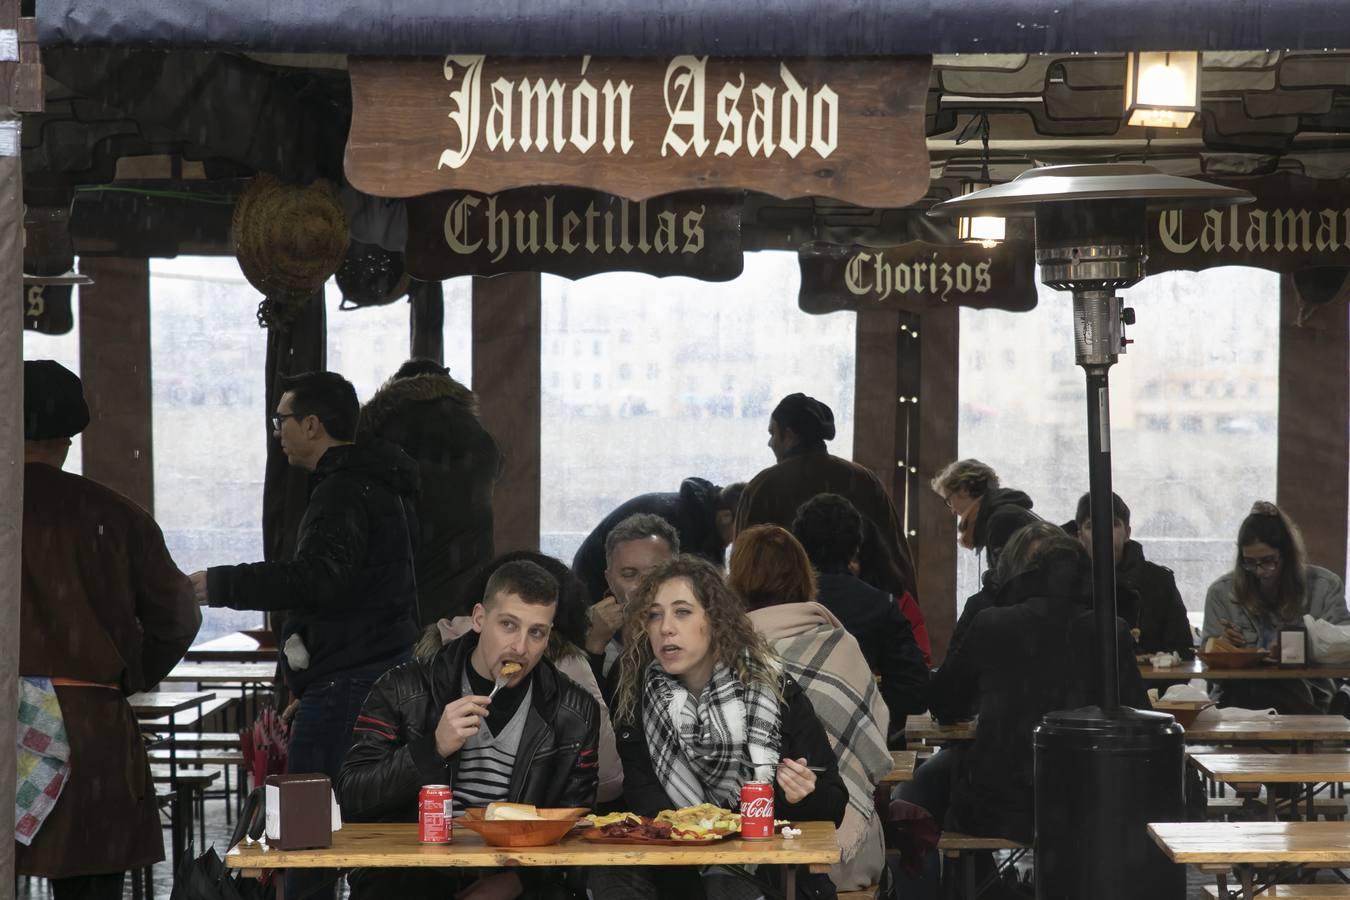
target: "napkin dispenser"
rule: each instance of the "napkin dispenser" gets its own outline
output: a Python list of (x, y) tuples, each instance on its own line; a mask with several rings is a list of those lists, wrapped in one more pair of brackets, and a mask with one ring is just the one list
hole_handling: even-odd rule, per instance
[(341, 818), (329, 778), (322, 774), (269, 775), (265, 781), (265, 806), (266, 838), (271, 848), (283, 850), (322, 849), (332, 846), (332, 832), (341, 829)]

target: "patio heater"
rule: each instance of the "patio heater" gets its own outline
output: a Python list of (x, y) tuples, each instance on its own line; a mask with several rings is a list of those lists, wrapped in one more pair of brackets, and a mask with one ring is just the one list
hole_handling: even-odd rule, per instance
[(1034, 216), (1036, 259), (1045, 285), (1072, 292), (1075, 360), (1086, 372), (1095, 628), (1098, 645), (1097, 706), (1046, 715), (1036, 732), (1036, 879), (1038, 900), (1082, 898), (1184, 897), (1184, 870), (1167, 862), (1147, 836), (1146, 822), (1178, 818), (1184, 809), (1182, 731), (1170, 715), (1121, 707), (1118, 675), (1108, 372), (1126, 346), (1124, 327), (1135, 319), (1116, 292), (1139, 282), (1145, 275), (1146, 214), (1151, 210), (1192, 207), (1213, 208), (1253, 201), (1246, 191), (1164, 174), (1150, 166), (1134, 164), (1056, 165), (1029, 170), (1012, 181), (940, 203), (928, 212), (938, 216)]

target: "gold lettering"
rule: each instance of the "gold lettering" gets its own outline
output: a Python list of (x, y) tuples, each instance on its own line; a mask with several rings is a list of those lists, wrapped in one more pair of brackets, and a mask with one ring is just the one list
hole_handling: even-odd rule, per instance
[(453, 204), (447, 211), (444, 223), (444, 234), (447, 245), (454, 253), (466, 255), (474, 253), (482, 244), (482, 240), (477, 240), (470, 244), (466, 242), (469, 220), (469, 211), (479, 206), (481, 202), (476, 196), (466, 195)]
[(1340, 249), (1340, 244), (1338, 233), (1338, 217), (1336, 211), (1331, 209), (1322, 209), (1319, 214), (1319, 224), (1315, 242), (1316, 249), (1323, 252)]
[(989, 291), (992, 285), (992, 280), (990, 274), (990, 270), (992, 263), (989, 259), (978, 264), (975, 269), (976, 279), (976, 293), (983, 293)]
[(1222, 250), (1224, 246), (1222, 227), (1222, 213), (1213, 209), (1205, 211), (1203, 215), (1204, 223), (1200, 237), (1200, 245), (1203, 250), (1208, 251)]
[[(520, 124), (520, 141), (522, 150), (528, 152), (532, 146), (539, 151), (545, 151), (549, 145), (550, 119), (552, 126), (552, 144), (555, 152), (561, 152), (564, 146), (563, 88), (556, 78), (546, 85), (541, 77), (532, 84), (526, 78), (518, 87), (522, 104)], [(535, 132), (532, 136), (531, 121), (532, 106), (537, 102), (538, 106), (535, 115)]]
[(446, 115), (459, 129), (460, 141), (458, 149), (446, 148), (438, 160), (438, 168), (445, 167), (456, 169), (464, 165), (472, 154), (475, 147), (478, 133), (480, 106), (478, 94), (484, 55), (449, 55), (443, 61), (443, 76), (447, 82), (454, 82), (456, 67), (464, 67), (464, 77), (459, 89), (452, 91), (449, 96), (455, 107)]
[(871, 255), (865, 252), (860, 252), (851, 257), (845, 267), (845, 286), (848, 291), (856, 296), (861, 296), (870, 292), (871, 286), (864, 283), (865, 272), (863, 267)]
[(1245, 247), (1249, 252), (1259, 249), (1263, 251), (1270, 249), (1267, 237), (1267, 213), (1262, 210), (1251, 210), (1248, 214), (1248, 226), (1246, 236), (1244, 241)]
[(658, 225), (654, 240), (654, 246), (658, 252), (674, 254), (676, 250), (676, 241), (675, 234), (677, 225), (675, 215), (667, 210), (658, 214)]
[[(622, 81), (616, 86), (607, 80), (602, 88), (602, 94), (605, 105), (605, 135), (602, 145), (606, 153), (611, 153), (617, 148), (626, 155), (632, 148), (634, 143), (631, 137), (631, 109), (632, 87), (628, 82)], [(615, 140), (615, 109), (617, 103), (620, 123), (619, 140)]]
[(770, 157), (776, 148), (772, 137), (774, 126), (774, 89), (761, 83), (752, 90), (753, 108), (747, 131), (747, 147), (751, 156), (762, 155), (766, 158)]
[(822, 159), (828, 158), (837, 147), (838, 139), (838, 95), (827, 85), (823, 85), (814, 94), (812, 106), (812, 132), (811, 147)]
[(1171, 253), (1184, 254), (1194, 248), (1196, 241), (1183, 242), (1183, 237), (1181, 233), (1183, 221), (1182, 210), (1163, 210), (1159, 218), (1159, 236), (1165, 249)]
[[(661, 148), (661, 156), (665, 158), (668, 149), (683, 157), (691, 148), (701, 158), (709, 143), (704, 134), (704, 110), (706, 57), (701, 58), (690, 55), (682, 55), (673, 58), (666, 71), (664, 96), (669, 122)], [(681, 137), (677, 132), (677, 128), (689, 128), (689, 138)], [(672, 90), (678, 93), (678, 98), (672, 105)]]
[[(1310, 251), (1312, 247), (1311, 240), (1311, 214), (1306, 210), (1277, 210), (1273, 213), (1275, 229), (1275, 250), (1279, 251), (1287, 249), (1291, 251), (1297, 250)], [(1300, 241), (1295, 231), (1296, 225), (1300, 228), (1302, 236)]]
[[(742, 146), (743, 118), (737, 106), (745, 84), (745, 76), (743, 72), (739, 74), (739, 81), (735, 86), (730, 82), (725, 83), (718, 94), (717, 120), (722, 129), (715, 149), (715, 155), (733, 156)], [(728, 139), (728, 130), (733, 135)]]
[(513, 133), (513, 84), (505, 78), (498, 78), (492, 82), (490, 89), (492, 105), (487, 118), (486, 129), (486, 143), (488, 148), (495, 151), (499, 145), (504, 152), (509, 152), (515, 144)]
[(684, 215), (683, 222), (683, 228), (686, 240), (681, 252), (696, 254), (700, 253), (704, 247), (704, 232), (701, 225), (701, 221), (706, 211), (706, 205), (701, 205), (695, 210), (691, 210)]
[(581, 218), (574, 212), (568, 212), (562, 218), (562, 235), (561, 246), (565, 253), (573, 253), (580, 247), (571, 236), (581, 224)]
[(779, 146), (790, 158), (795, 159), (807, 144), (808, 108), (806, 90), (792, 74), (785, 64), (780, 63), (780, 76), (785, 86), (781, 100)]

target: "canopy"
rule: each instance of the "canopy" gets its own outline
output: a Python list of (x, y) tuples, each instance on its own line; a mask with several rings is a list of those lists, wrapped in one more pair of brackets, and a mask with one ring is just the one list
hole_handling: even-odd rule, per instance
[(1179, 50), (1312, 49), (1350, 45), (1350, 20), (1340, 0), (885, 0), (228, 0), (37, 0), (41, 45), (205, 48), (237, 51), (439, 56), (445, 54), (663, 56), (683, 53), (764, 57)]

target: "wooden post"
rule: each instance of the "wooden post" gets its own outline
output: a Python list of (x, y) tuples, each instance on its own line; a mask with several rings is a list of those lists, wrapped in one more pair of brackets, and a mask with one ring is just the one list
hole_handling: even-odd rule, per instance
[(472, 383), (478, 399), (482, 424), (498, 441), (504, 456), (504, 470), (494, 489), (494, 543), (498, 552), (538, 548), (540, 536), (541, 327), (540, 276), (535, 272), (473, 279), (472, 328)]
[(444, 366), (444, 298), (442, 282), (412, 280), (409, 288), (410, 308), (410, 357), (430, 359)]
[(94, 284), (81, 287), (78, 307), (80, 336), (80, 371), (91, 416), (90, 426), (83, 434), (82, 475), (120, 493), (154, 514), (149, 288), (149, 268), (147, 259), (85, 257), (80, 260), (81, 271), (93, 278)]
[(1346, 469), (1350, 445), (1350, 305), (1342, 298), (1316, 307), (1302, 325), (1297, 324), (1299, 297), (1290, 275), (1282, 278), (1279, 347), (1279, 374), (1277, 502), (1302, 529), (1310, 562), (1346, 576), (1347, 502), (1350, 498), (1350, 470)]
[(22, 539), (23, 481), (22, 388), (23, 384), (22, 253), (22, 184), (18, 146), (17, 119), (9, 109), (0, 109), (0, 130), (13, 129), (13, 145), (8, 155), (0, 154), (0, 283), (11, 285), (0, 293), (12, 299), (0, 305), (0, 422), (9, 423), (0, 430), (0, 536), (0, 798), (6, 798), (0, 808), (0, 898), (12, 898), (15, 885), (14, 842), (9, 839), (15, 824), (13, 804), (7, 801), (16, 793), (16, 730), (18, 686)]
[(919, 582), (923, 589), (922, 606), (930, 638), (934, 665), (943, 659), (956, 619), (956, 545), (953, 520), (942, 499), (927, 487), (930, 479), (958, 454), (959, 378), (959, 308), (950, 305), (923, 313), (914, 343), (918, 344), (920, 374), (916, 452), (910, 464), (916, 468), (917, 535), (910, 538), (919, 572)]
[(896, 463), (903, 460), (896, 443), (897, 395), (897, 345), (901, 313), (889, 311), (863, 311), (857, 313), (855, 341), (855, 394), (853, 460), (875, 472), (899, 508), (904, 501), (902, 470)]

